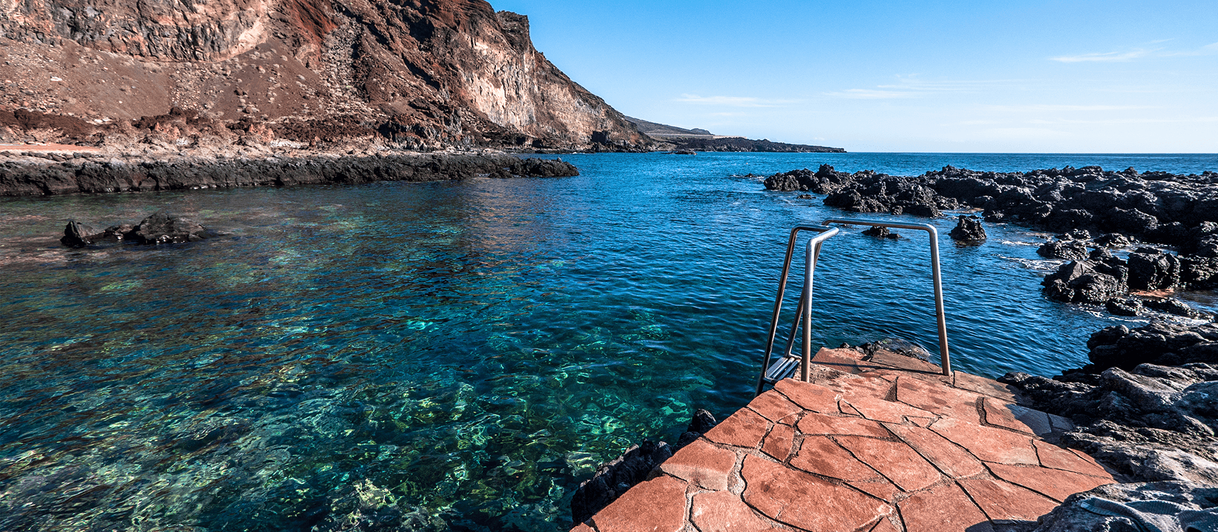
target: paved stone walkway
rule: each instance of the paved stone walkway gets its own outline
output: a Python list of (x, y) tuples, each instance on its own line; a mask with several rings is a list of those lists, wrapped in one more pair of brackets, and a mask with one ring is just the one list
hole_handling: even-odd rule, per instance
[(951, 378), (940, 375), (938, 366), (882, 351), (866, 363), (857, 351), (823, 349), (816, 355), (811, 383), (785, 379), (662, 464), (647, 481), (636, 486), (573, 532), (757, 532), (774, 530), (908, 532), (999, 531), (1030, 524), (1071, 495), (1116, 481), (1111, 474), (1086, 454), (1054, 445), (1055, 435), (1072, 426), (1068, 420), (1019, 406), (1010, 390), (994, 381), (958, 372)]

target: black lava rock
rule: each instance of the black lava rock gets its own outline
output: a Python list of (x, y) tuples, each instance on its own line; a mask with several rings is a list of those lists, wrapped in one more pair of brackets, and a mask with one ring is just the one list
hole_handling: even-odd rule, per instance
[(957, 242), (969, 244), (978, 244), (986, 240), (987, 236), (983, 226), (981, 218), (974, 216), (959, 215), (957, 225), (948, 235)]

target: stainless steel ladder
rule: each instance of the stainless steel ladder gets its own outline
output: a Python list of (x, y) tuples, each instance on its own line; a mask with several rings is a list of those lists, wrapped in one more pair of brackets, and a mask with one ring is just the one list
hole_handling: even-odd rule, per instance
[[(827, 219), (822, 226), (799, 226), (793, 229), (790, 235), (771, 322), (761, 373), (758, 380), (756, 394), (760, 395), (766, 383), (772, 384), (789, 377), (800, 367), (801, 380), (808, 381), (811, 357), (811, 308), (815, 267), (824, 242), (839, 233), (839, 229), (830, 227), (829, 224), (858, 225), (927, 231), (929, 235), (931, 255), (931, 262), (942, 370), (944, 375), (952, 374), (946, 329), (938, 246), (937, 230), (929, 224), (914, 224), (871, 220)], [(783, 356), (774, 362), (772, 354), (793, 256), (799, 233), (805, 231), (818, 233), (807, 242), (804, 286), (797, 307), (795, 318)], [(801, 354), (798, 358), (792, 354), (802, 319), (802, 339)]]

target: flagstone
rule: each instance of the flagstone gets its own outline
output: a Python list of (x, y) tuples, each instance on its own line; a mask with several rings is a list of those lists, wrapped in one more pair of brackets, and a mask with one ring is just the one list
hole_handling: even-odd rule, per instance
[(869, 397), (852, 397), (841, 401), (858, 412), (861, 416), (871, 420), (892, 423), (903, 423), (906, 416), (915, 417), (935, 417), (932, 413), (908, 405), (904, 403)]
[(1057, 502), (1025, 488), (999, 480), (986, 478), (962, 479), (958, 482), (992, 521), (1036, 521), (1039, 517), (1048, 513), (1058, 506)]
[(963, 532), (972, 532), (993, 531), (984, 513), (976, 506), (960, 487), (953, 483), (947, 483), (928, 490), (916, 493), (898, 504), (906, 531)]
[(751, 506), (772, 519), (797, 528), (820, 531), (855, 531), (892, 513), (893, 509), (890, 505), (841, 485), (836, 485), (802, 472), (792, 470), (763, 458), (750, 455), (745, 458), (742, 471), (747, 486), (743, 494), (743, 500)]
[(684, 528), (687, 508), (685, 491), (688, 484), (678, 479), (667, 476), (661, 476), (654, 479), (637, 484), (611, 504), (596, 514), (591, 520), (598, 532), (678, 532)]
[(905, 491), (912, 492), (925, 488), (938, 482), (941, 478), (939, 472), (913, 449), (905, 443), (852, 436), (838, 436), (837, 442), (853, 454), (855, 458), (870, 466)]
[(770, 423), (764, 417), (746, 408), (738, 411), (721, 422), (704, 435), (707, 439), (722, 444), (748, 448), (756, 448), (769, 430)]
[(861, 397), (870, 397), (878, 399), (886, 399), (891, 396), (894, 383), (879, 376), (870, 376), (842, 374), (830, 380), (820, 381), (824, 384), (839, 392), (843, 398), (850, 399)]
[(961, 446), (982, 461), (1005, 464), (1019, 464), (1040, 465), (1030, 436), (992, 427), (985, 427), (951, 418), (942, 418), (930, 426), (931, 430)]
[(824, 413), (833, 413), (838, 412), (838, 401), (840, 394), (826, 387), (793, 379), (784, 379), (775, 384), (774, 389), (796, 404), (807, 410)]
[(884, 518), (879, 521), (869, 532), (902, 532), (892, 523), (891, 518)]
[(781, 462), (786, 460), (791, 454), (794, 443), (795, 429), (787, 425), (779, 424), (775, 424), (768, 435), (766, 435), (761, 448), (763, 452)]
[(728, 490), (737, 457), (734, 452), (717, 447), (703, 439), (697, 439), (660, 464), (661, 471), (706, 489), (715, 490)]
[(790, 461), (790, 465), (807, 472), (846, 481), (858, 481), (877, 480), (881, 478), (876, 472), (857, 459), (836, 443), (824, 436), (810, 436), (805, 438), (798, 452)]
[(1040, 436), (1051, 433), (1052, 427), (1048, 415), (1040, 411), (1031, 409), (1014, 404), (1004, 403), (989, 397), (983, 399), (986, 424)]
[(925, 428), (911, 426), (887, 425), (885, 426), (933, 464), (941, 471), (954, 478), (961, 478), (973, 476), (981, 473), (986, 470), (983, 464), (970, 453), (935, 432)]
[(876, 480), (849, 482), (847, 484), (861, 491), (879, 499), (892, 502), (901, 490), (891, 482), (878, 476)]
[(1115, 482), (1111, 477), (1106, 479), (1063, 470), (1049, 469), (1038, 466), (1025, 467), (1000, 464), (986, 464), (991, 472), (1000, 479), (1019, 485), (1047, 496), (1059, 502), (1063, 501), (1071, 495), (1096, 488), (1103, 485)]
[(691, 522), (702, 532), (752, 532), (773, 528), (772, 523), (760, 515), (743, 501), (740, 496), (727, 491), (701, 492), (693, 496), (691, 510)]
[(903, 376), (898, 378), (896, 385), (896, 399), (905, 404), (943, 416), (948, 416), (973, 423), (980, 424), (980, 416), (978, 412), (977, 402), (981, 395), (956, 389), (941, 383), (932, 383), (912, 377)]
[(797, 425), (800, 432), (804, 434), (815, 435), (849, 435), (868, 436), (887, 439), (890, 435), (879, 422), (853, 417), (837, 417), (808, 412), (804, 416)]
[(1074, 452), (1050, 443), (1038, 440), (1033, 442), (1042, 466), (1048, 468), (1065, 470), (1100, 477), (1111, 478), (1111, 474), (1092, 459), (1084, 459)]
[(957, 388), (971, 391), (991, 397), (1007, 403), (1016, 403), (1018, 395), (1017, 389), (1007, 384), (1000, 383), (991, 379), (986, 378), (959, 371), (953, 371), (953, 384)]
[(751, 401), (748, 406), (756, 412), (769, 420), (778, 423), (785, 419), (793, 420), (793, 416), (800, 414), (804, 409), (789, 400), (781, 394), (773, 390), (771, 390), (762, 394)]

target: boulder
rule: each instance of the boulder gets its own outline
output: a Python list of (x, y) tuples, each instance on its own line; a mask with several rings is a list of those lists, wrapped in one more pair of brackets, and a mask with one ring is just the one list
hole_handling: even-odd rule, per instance
[(1099, 247), (1119, 249), (1127, 247), (1131, 245), (1131, 241), (1123, 235), (1119, 233), (1106, 233), (1092, 240), (1092, 244)]
[(890, 231), (889, 228), (880, 226), (874, 226), (862, 232), (863, 235), (877, 238), (888, 239), (898, 239), (899, 235)]
[(1110, 327), (1093, 334), (1087, 343), (1089, 358), (1093, 365), (1088, 368), (1094, 372), (1113, 367), (1132, 369), (1140, 364), (1175, 365), (1190, 363), (1201, 363), (1218, 364), (1218, 324), (1212, 323), (1191, 327), (1183, 324), (1158, 321), (1145, 326), (1131, 330), (1123, 326)]
[(1056, 240), (1045, 243), (1037, 249), (1037, 254), (1043, 257), (1053, 259), (1062, 259), (1074, 261), (1084, 261), (1088, 259), (1088, 250), (1084, 242), (1076, 240)]
[(969, 244), (979, 244), (986, 240), (987, 236), (983, 226), (981, 218), (974, 216), (959, 215), (957, 225), (948, 235), (957, 242)]
[(1151, 249), (1139, 248), (1136, 253), (1130, 253), (1127, 263), (1129, 270), (1129, 277), (1128, 284), (1130, 290), (1169, 290), (1178, 286), (1181, 281), (1181, 263), (1177, 256)]
[(1122, 266), (1102, 262), (1080, 261), (1073, 261), (1062, 266), (1053, 274), (1046, 277), (1042, 283), (1044, 294), (1052, 299), (1071, 303), (1104, 304), (1109, 300), (1125, 294), (1127, 290), (1125, 283), (1126, 276)]
[(64, 246), (72, 248), (81, 248), (93, 243), (97, 235), (95, 230), (91, 227), (75, 221), (69, 221), (64, 230), (64, 234), (59, 240)]
[(1124, 298), (1115, 298), (1106, 302), (1106, 310), (1111, 314), (1119, 316), (1132, 317), (1138, 316), (1141, 312), (1144, 306), (1141, 299), (1133, 297), (1128, 297)]
[(199, 241), (211, 236), (208, 230), (194, 221), (162, 212), (158, 212), (146, 218), (137, 225), (127, 236), (136, 244), (153, 245), (172, 243), (179, 243)]

